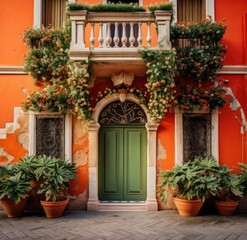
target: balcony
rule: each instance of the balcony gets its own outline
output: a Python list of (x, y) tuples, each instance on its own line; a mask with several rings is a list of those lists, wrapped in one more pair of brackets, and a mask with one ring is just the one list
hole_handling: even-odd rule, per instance
[[(113, 73), (117, 73), (121, 71), (127, 71), (133, 73), (137, 76), (144, 76), (146, 72), (146, 67), (138, 52), (141, 49), (145, 47), (156, 48), (170, 49), (170, 26), (171, 12), (167, 11), (155, 11), (155, 13), (145, 12), (90, 12), (83, 10), (79, 10), (75, 11), (72, 11), (70, 15), (72, 31), (72, 38), (69, 53), (71, 60), (91, 60), (93, 63), (93, 71), (95, 75), (100, 74), (101, 77), (108, 76)], [(97, 65), (97, 72), (95, 69)]]

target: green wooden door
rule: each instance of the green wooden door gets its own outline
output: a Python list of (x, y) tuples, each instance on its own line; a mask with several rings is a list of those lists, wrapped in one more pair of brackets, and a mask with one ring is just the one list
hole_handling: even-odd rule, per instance
[(117, 201), (142, 201), (146, 200), (146, 173), (147, 169), (146, 152), (146, 131), (145, 127), (139, 126), (109, 126), (105, 127), (101, 127), (99, 137), (99, 196), (100, 200)]

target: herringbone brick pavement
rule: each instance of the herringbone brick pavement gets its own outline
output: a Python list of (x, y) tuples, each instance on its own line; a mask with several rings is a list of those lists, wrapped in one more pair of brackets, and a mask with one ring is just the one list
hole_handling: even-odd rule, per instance
[(17, 219), (8, 219), (4, 212), (0, 212), (0, 240), (18, 239), (29, 240), (35, 239), (40, 240), (80, 240), (84, 239), (91, 240), (179, 240), (221, 240), (225, 239), (230, 240), (247, 240), (247, 213), (239, 213), (230, 217), (226, 217), (215, 215), (206, 215), (194, 217), (182, 217), (178, 215), (177, 211), (169, 210), (154, 212), (88, 212), (84, 211), (66, 212), (63, 217), (56, 219), (47, 219), (42, 215), (38, 215), (27, 213), (24, 217)]

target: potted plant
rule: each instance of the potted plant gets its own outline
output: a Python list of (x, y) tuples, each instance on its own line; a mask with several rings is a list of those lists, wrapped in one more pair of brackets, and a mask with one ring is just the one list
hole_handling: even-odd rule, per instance
[(215, 204), (217, 212), (221, 215), (228, 216), (233, 214), (236, 210), (239, 204), (238, 199), (243, 196), (244, 186), (242, 183), (242, 180), (240, 176), (236, 174), (232, 173), (228, 166), (222, 165), (223, 166), (218, 166), (218, 177), (220, 181), (220, 187), (215, 197), (216, 199)]
[(38, 156), (38, 160), (35, 165), (35, 169), (34, 172), (38, 181), (40, 181), (40, 189), (37, 193), (44, 194), (44, 201), (41, 200), (41, 204), (43, 207), (46, 214), (47, 218), (54, 218), (62, 216), (63, 213), (69, 201), (67, 198), (67, 189), (70, 185), (70, 179), (76, 179), (76, 169), (74, 163), (70, 163), (61, 159), (49, 156), (44, 155), (42, 156)]
[(16, 163), (12, 165), (4, 166), (0, 166), (0, 201), (2, 205), (3, 208), (7, 214), (9, 218), (17, 217), (21, 217), (23, 215), (27, 202), (30, 189), (31, 191), (30, 179), (24, 175), (17, 163)]
[(199, 212), (206, 198), (210, 195), (215, 195), (219, 189), (219, 179), (213, 174), (217, 165), (216, 161), (211, 157), (196, 157), (196, 158), (180, 166), (175, 166), (172, 170), (168, 170), (163, 172), (159, 175), (160, 181), (158, 184), (158, 192), (162, 200), (166, 201), (169, 192), (172, 192), (175, 205), (178, 209), (180, 215), (185, 216), (196, 216)]

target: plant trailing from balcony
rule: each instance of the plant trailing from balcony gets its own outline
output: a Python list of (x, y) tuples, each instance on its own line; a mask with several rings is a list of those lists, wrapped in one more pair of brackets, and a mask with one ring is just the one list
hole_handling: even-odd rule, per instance
[(68, 82), (67, 80), (68, 86), (68, 92), (69, 102), (74, 106), (71, 110), (72, 113), (77, 115), (78, 119), (90, 119), (91, 117), (92, 109), (89, 102), (90, 98), (89, 85), (90, 81), (89, 68), (89, 63), (85, 61), (83, 62), (76, 62), (70, 61), (68, 65), (69, 75)]
[(176, 59), (177, 71), (178, 76), (176, 80), (177, 84), (181, 88), (176, 95), (175, 106), (178, 106), (179, 110), (191, 111), (199, 109), (208, 109), (212, 110), (218, 107), (223, 107), (226, 102), (224, 94), (225, 94), (225, 90), (220, 85), (216, 75), (217, 71), (222, 67), (222, 62), (224, 59), (226, 51), (226, 46), (222, 45), (221, 42), (224, 34), (226, 30), (226, 26), (221, 22), (220, 23), (212, 22), (212, 18), (207, 18), (197, 23), (193, 22), (183, 23), (185, 22), (179, 22), (172, 26), (171, 27), (171, 40), (173, 47), (175, 47), (177, 51)]
[[(205, 19), (198, 23), (190, 22), (186, 23), (180, 22), (171, 27), (171, 39), (173, 46), (177, 51), (177, 55), (176, 60), (179, 72), (184, 77), (193, 77), (200, 81), (207, 81), (214, 80), (215, 75), (218, 70), (222, 67), (222, 62), (224, 58), (226, 51), (226, 46), (222, 45), (221, 41), (226, 30), (226, 26), (222, 23), (215, 23), (210, 19)], [(179, 46), (179, 39), (185, 39), (183, 47)]]
[(175, 49), (169, 50), (157, 49), (155, 50), (147, 48), (140, 51), (140, 55), (146, 62), (148, 78), (147, 83), (147, 88), (149, 95), (148, 106), (148, 110), (154, 121), (155, 120), (160, 120), (165, 117), (165, 115), (174, 99), (175, 93), (175, 84), (174, 80), (175, 68)]

